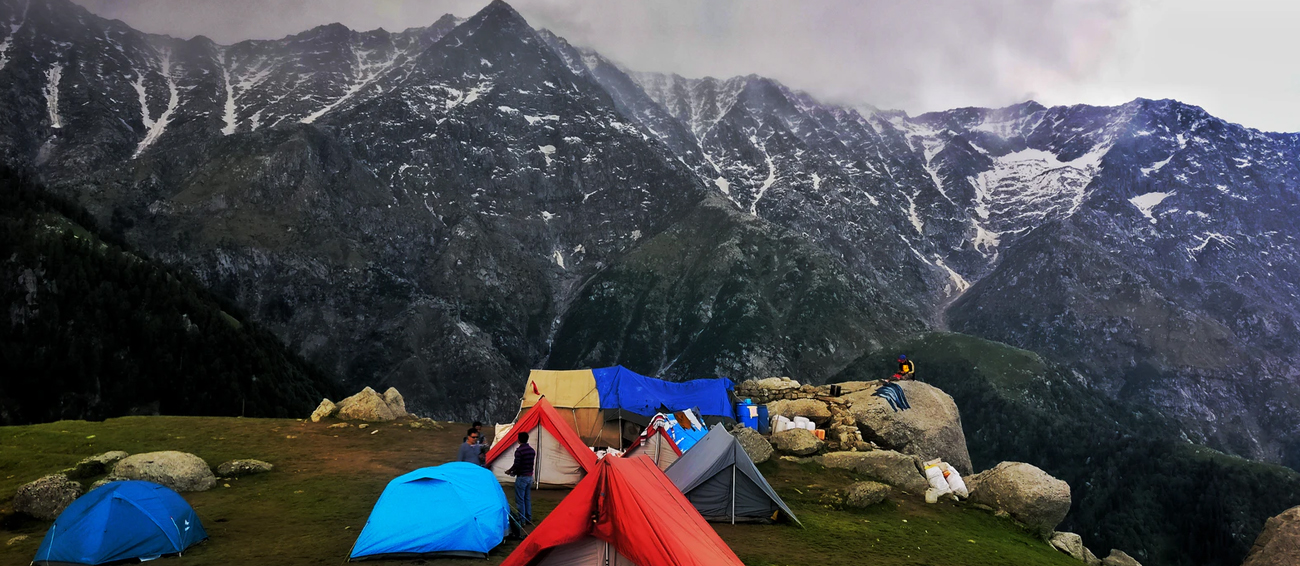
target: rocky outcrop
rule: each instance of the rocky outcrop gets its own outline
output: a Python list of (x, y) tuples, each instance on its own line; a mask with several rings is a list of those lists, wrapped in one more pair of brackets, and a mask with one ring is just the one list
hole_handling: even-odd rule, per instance
[[(1122, 550), (1112, 549), (1110, 555), (1100, 561), (1103, 566), (1141, 566), (1141, 564)], [(1295, 562), (1287, 562), (1288, 565), (1294, 566)]]
[(94, 482), (90, 487), (91, 491), (109, 483), (116, 481), (124, 481), (129, 478), (123, 478), (110, 475)]
[(54, 520), (70, 504), (83, 493), (83, 487), (63, 474), (51, 474), (19, 487), (13, 499), (13, 508), (15, 512), (23, 513), (42, 520)]
[(390, 387), (385, 392), (383, 396), (385, 401), (396, 417), (403, 417), (408, 415), (404, 399), (400, 392), (394, 387)]
[(1255, 541), (1242, 566), (1291, 566), (1300, 564), (1300, 505), (1267, 520), (1262, 531)]
[(1033, 465), (1016, 462), (1002, 462), (995, 467), (965, 479), (971, 493), (970, 501), (1005, 511), (1032, 531), (1046, 538), (1051, 535), (1069, 511), (1071, 503), (1070, 486), (1065, 482), (1055, 478)]
[(864, 452), (834, 452), (815, 457), (814, 461), (826, 467), (847, 469), (914, 494), (924, 493), (928, 485), (924, 477), (919, 471), (917, 458), (893, 451), (877, 450)]
[(796, 456), (808, 456), (818, 453), (825, 446), (824, 442), (807, 429), (792, 429), (771, 435), (772, 444), (778, 452)]
[(924, 460), (939, 458), (947, 462), (963, 474), (972, 473), (971, 463), (958, 410), (953, 398), (937, 388), (918, 381), (897, 382), (905, 392), (910, 409), (895, 412), (885, 399), (873, 395), (875, 388), (867, 388), (843, 397), (850, 402), (850, 410), (864, 438), (888, 449), (918, 456)]
[(778, 400), (767, 404), (769, 415), (774, 416), (778, 415), (793, 419), (798, 416), (804, 417), (815, 423), (820, 427), (826, 424), (831, 418), (831, 410), (827, 403), (816, 399), (797, 399), (793, 400)]
[(149, 481), (160, 484), (180, 492), (205, 491), (213, 487), (216, 481), (212, 471), (204, 460), (196, 455), (175, 451), (161, 451), (130, 456), (118, 462), (113, 468), (111, 474), (117, 478)]
[(753, 462), (757, 464), (764, 462), (771, 458), (774, 451), (772, 445), (760, 434), (756, 431), (747, 427), (738, 427), (731, 433), (742, 447)]
[(846, 491), (843, 500), (844, 505), (851, 507), (864, 508), (880, 503), (886, 499), (891, 490), (889, 485), (873, 481), (854, 482)]
[(217, 467), (217, 474), (223, 477), (237, 477), (268, 472), (275, 467), (271, 464), (264, 461), (253, 459), (238, 459), (224, 462)]
[(382, 396), (369, 387), (365, 387), (362, 391), (341, 401), (338, 405), (338, 418), (346, 420), (377, 422), (396, 420), (397, 416)]
[(337, 413), (338, 408), (329, 398), (324, 398), (310, 416), (310, 420), (313, 422), (319, 422), (323, 419), (332, 416)]
[(1081, 536), (1075, 533), (1058, 531), (1053, 533), (1048, 542), (1056, 549), (1090, 566), (1098, 566), (1103, 562), (1093, 554), (1084, 544)]
[(80, 461), (67, 474), (70, 479), (86, 479), (106, 473), (114, 464), (130, 455), (124, 451), (110, 451), (86, 458)]

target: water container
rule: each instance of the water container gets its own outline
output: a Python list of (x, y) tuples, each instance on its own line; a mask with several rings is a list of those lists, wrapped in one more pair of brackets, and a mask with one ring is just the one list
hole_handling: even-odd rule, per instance
[(758, 428), (757, 408), (753, 405), (742, 401), (737, 403), (736, 408), (737, 421), (743, 426), (757, 430)]
[(759, 405), (757, 411), (758, 431), (763, 434), (769, 434), (771, 430), (769, 417), (769, 413), (767, 405)]

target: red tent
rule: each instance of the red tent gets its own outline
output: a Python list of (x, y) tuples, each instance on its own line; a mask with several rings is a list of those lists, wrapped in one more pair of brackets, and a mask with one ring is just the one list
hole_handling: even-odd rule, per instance
[(690, 566), (742, 566), (741, 562), (703, 518), (648, 457), (637, 456), (631, 458), (607, 457), (600, 460), (593, 472), (580, 482), (504, 562), (501, 566), (592, 566), (605, 565)]
[(529, 442), (537, 453), (534, 478), (538, 487), (565, 487), (575, 485), (595, 467), (597, 458), (572, 428), (559, 414), (546, 399), (542, 397), (510, 430), (504, 437), (496, 442), (485, 457), (485, 465), (504, 483), (513, 484), (514, 478), (503, 473), (513, 465), (518, 432), (529, 432)]

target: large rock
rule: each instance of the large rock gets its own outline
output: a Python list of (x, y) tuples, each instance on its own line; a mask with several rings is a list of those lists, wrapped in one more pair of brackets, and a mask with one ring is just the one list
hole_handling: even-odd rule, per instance
[(815, 457), (814, 461), (826, 467), (848, 469), (871, 478), (915, 494), (923, 493), (929, 485), (918, 469), (915, 457), (906, 455), (894, 451), (876, 450), (864, 452), (834, 452)]
[(873, 481), (854, 482), (846, 491), (844, 498), (844, 504), (851, 507), (864, 508), (880, 503), (886, 499), (891, 490), (889, 485)]
[(235, 477), (263, 473), (271, 471), (274, 467), (271, 463), (254, 459), (238, 459), (225, 462), (217, 466), (217, 474), (223, 477)]
[(1058, 550), (1090, 566), (1099, 566), (1103, 562), (1095, 556), (1084, 544), (1080, 535), (1075, 533), (1058, 531), (1054, 533), (1049, 540), (1049, 543)]
[(795, 389), (799, 389), (802, 385), (797, 381), (793, 380), (788, 377), (770, 377), (751, 381), (745, 384), (745, 385), (767, 390), (776, 391)]
[(385, 391), (383, 396), (385, 401), (396, 417), (402, 417), (408, 415), (403, 397), (395, 387), (391, 387)]
[[(1141, 566), (1141, 564), (1122, 550), (1112, 549), (1111, 554), (1101, 561), (1102, 566)], [(1298, 563), (1292, 562), (1278, 563), (1280, 564), (1286, 564), (1290, 566), (1294, 566)]]
[(752, 461), (756, 464), (767, 461), (772, 455), (774, 450), (771, 444), (760, 434), (756, 431), (747, 427), (737, 427), (732, 433)]
[(51, 474), (19, 487), (13, 499), (13, 508), (15, 512), (23, 513), (42, 520), (54, 520), (71, 503), (84, 492), (82, 486), (63, 474)]
[(850, 403), (850, 409), (865, 439), (888, 449), (918, 456), (923, 460), (939, 458), (947, 462), (963, 474), (972, 473), (971, 462), (958, 410), (953, 398), (937, 388), (918, 381), (897, 382), (904, 392), (911, 409), (894, 412), (884, 398), (873, 396), (875, 388), (868, 388), (842, 397)]
[(325, 397), (309, 417), (312, 422), (319, 422), (323, 419), (332, 416), (338, 411), (338, 407), (333, 402)]
[(1267, 520), (1261, 533), (1255, 541), (1242, 566), (1291, 566), (1300, 564), (1300, 505)]
[(397, 418), (383, 397), (369, 387), (365, 387), (362, 391), (341, 401), (338, 405), (338, 419), (373, 422), (391, 421)]
[(1016, 462), (1002, 462), (992, 469), (970, 477), (965, 483), (971, 492), (970, 501), (1006, 511), (1014, 518), (1045, 538), (1051, 535), (1069, 511), (1071, 503), (1070, 486), (1065, 482), (1055, 478), (1033, 465)]
[(825, 445), (824, 441), (816, 437), (813, 432), (805, 429), (792, 429), (771, 435), (772, 443), (775, 449), (779, 452), (796, 456), (808, 456), (818, 453)]
[(86, 458), (82, 460), (67, 474), (70, 479), (85, 479), (104, 474), (117, 462), (130, 455), (124, 451), (110, 451)]
[(819, 425), (823, 425), (831, 419), (831, 413), (828, 405), (824, 402), (814, 399), (798, 399), (794, 400), (777, 400), (767, 404), (769, 414), (773, 416), (780, 415), (790, 419), (800, 416), (804, 417)]
[(119, 461), (112, 469), (112, 475), (118, 478), (149, 481), (163, 485), (177, 491), (205, 491), (213, 487), (216, 481), (212, 471), (203, 459), (192, 454), (175, 451), (162, 451), (133, 455)]

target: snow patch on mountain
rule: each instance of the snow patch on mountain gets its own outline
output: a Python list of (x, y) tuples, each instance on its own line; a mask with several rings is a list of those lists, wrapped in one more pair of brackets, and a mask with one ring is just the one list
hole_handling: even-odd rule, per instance
[(63, 124), (59, 112), (59, 84), (61, 80), (63, 67), (61, 63), (55, 63), (46, 73), (47, 82), (44, 91), (47, 102), (47, 106), (50, 124), (51, 127), (57, 129), (62, 128)]
[(177, 84), (172, 74), (171, 61), (171, 54), (169, 50), (164, 50), (160, 63), (161, 73), (166, 80), (169, 96), (167, 107), (157, 120), (149, 120), (147, 101), (142, 85), (136, 89), (141, 93), (142, 111), (148, 130), (138, 146), (132, 158), (136, 158), (162, 135), (170, 121), (171, 116), (179, 104), (179, 92)]
[(1152, 223), (1156, 223), (1157, 219), (1152, 214), (1153, 209), (1170, 196), (1174, 194), (1173, 192), (1150, 192), (1130, 198), (1129, 201), (1134, 206)]
[(235, 96), (230, 76), (229, 61), (228, 53), (223, 52), (220, 63), (222, 71), (224, 89), (226, 94), (223, 119), (224, 117), (225, 127), (221, 130), (224, 135), (230, 135), (236, 132), (238, 122), (236, 110)]
[(27, 0), (24, 4), (20, 14), (13, 18), (10, 23), (10, 30), (3, 42), (0, 42), (0, 70), (4, 69), (8, 62), (8, 57), (7, 53), (11, 46), (16, 35), (22, 28), (26, 21), (26, 16), (32, 0)]

